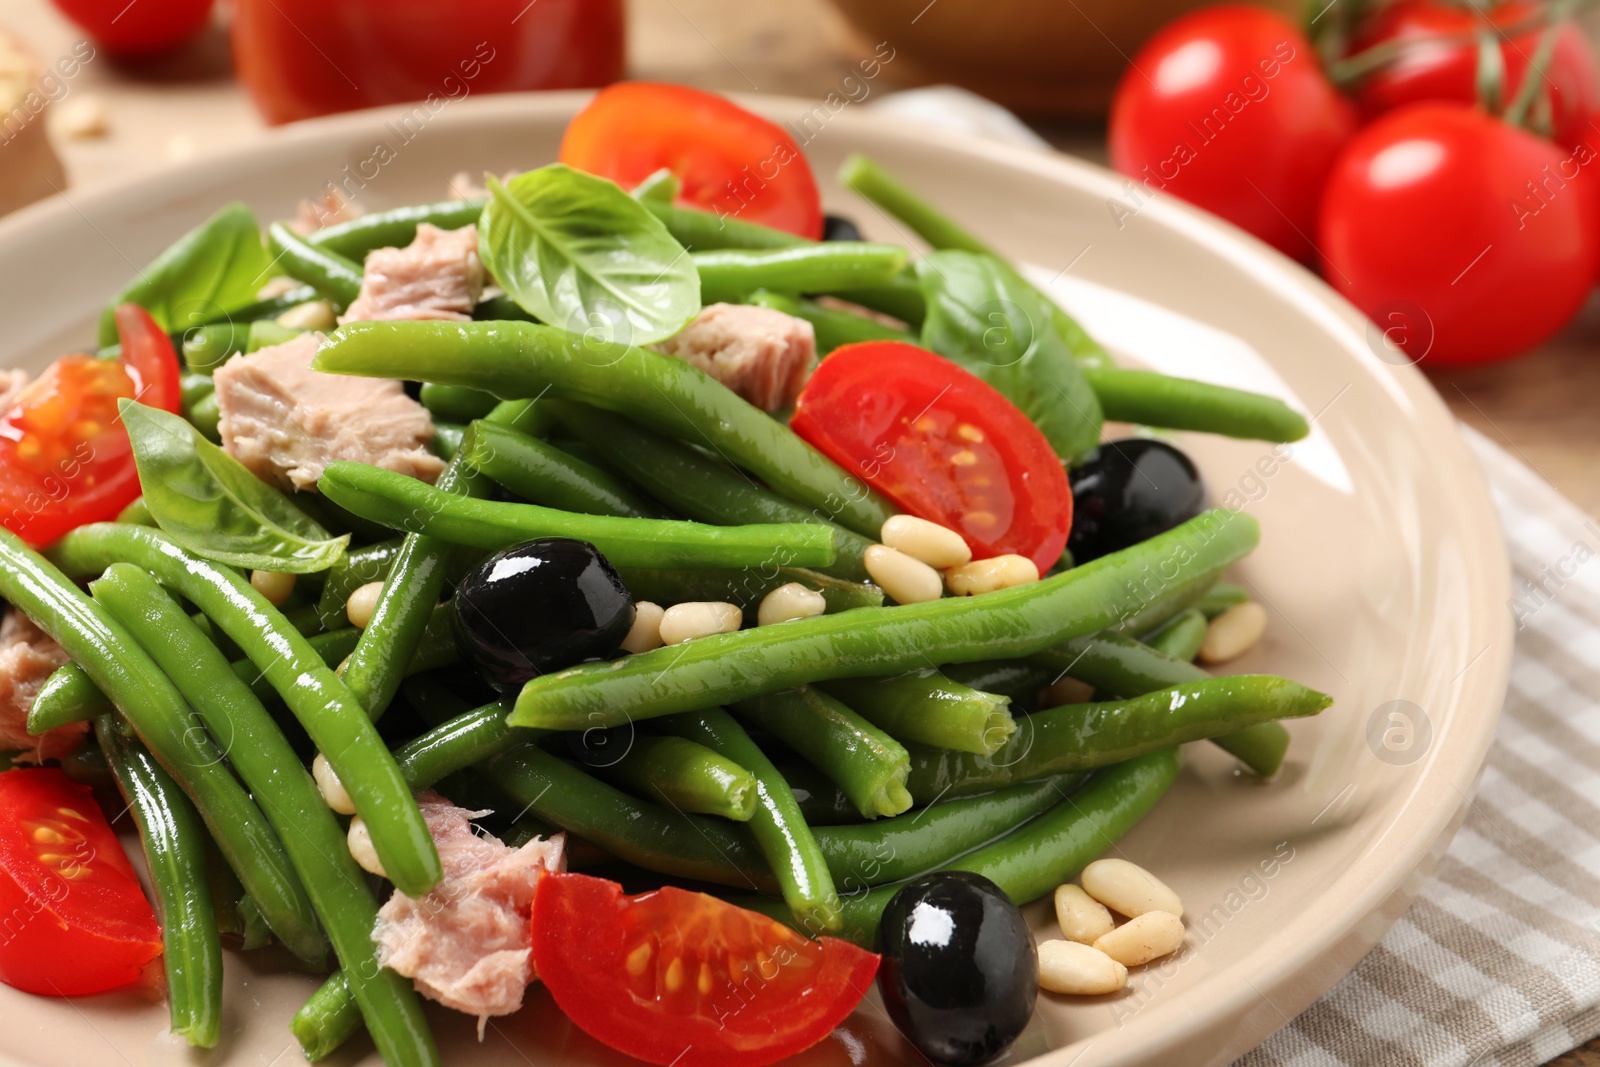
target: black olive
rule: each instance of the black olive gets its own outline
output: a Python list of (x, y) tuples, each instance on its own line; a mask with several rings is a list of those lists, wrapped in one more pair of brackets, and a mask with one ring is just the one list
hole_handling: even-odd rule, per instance
[(863, 236), (857, 224), (851, 219), (836, 215), (829, 214), (824, 216), (824, 224), (823, 241), (863, 241)]
[(614, 653), (634, 622), (634, 601), (611, 563), (590, 543), (566, 538), (541, 538), (496, 552), (461, 580), (452, 599), (454, 630), (463, 655), (475, 663), (494, 684), (506, 688), (516, 687), (534, 676)]
[(1074, 505), (1068, 548), (1077, 565), (1133, 545), (1170, 529), (1199, 514), (1206, 506), (1207, 490), (1194, 464), (1183, 452), (1163, 442), (1145, 438), (1131, 438), (1103, 443), (1070, 474)]
[(991, 880), (968, 872), (930, 873), (905, 885), (891, 900), (880, 919), (878, 949), (883, 956), (878, 979), (887, 1011), (897, 1027), (929, 1060), (958, 1065), (985, 1063), (1006, 1050), (1022, 1032), (1032, 1015), (1037, 994), (1037, 949), (1022, 913)]

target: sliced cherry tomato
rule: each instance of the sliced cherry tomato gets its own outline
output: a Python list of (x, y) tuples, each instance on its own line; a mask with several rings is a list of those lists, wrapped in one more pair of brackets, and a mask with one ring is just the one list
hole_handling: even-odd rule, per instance
[(25, 768), (0, 773), (0, 981), (30, 993), (65, 996), (87, 995), (125, 986), (138, 979), (144, 966), (162, 953), (160, 926), (128, 859), (88, 788), (72, 782), (56, 768)]
[(1600, 156), (1584, 145), (1576, 155), (1472, 107), (1430, 102), (1393, 111), (1362, 130), (1340, 158), (1329, 179), (1319, 225), (1319, 244), (1326, 257), (1325, 279), (1376, 322), (1409, 359), (1427, 366), (1481, 363), (1519, 354), (1555, 333), (1578, 312), (1594, 283), (1600, 252), (1600, 209), (1592, 195), (1593, 175), (1578, 173), (1600, 165)]
[(1109, 125), (1110, 154), (1115, 168), (1142, 183), (1147, 189), (1120, 203), (1132, 215), (1148, 191), (1166, 190), (1228, 220), (1295, 258), (1308, 260), (1320, 193), (1334, 156), (1356, 129), (1356, 112), (1327, 79), (1310, 44), (1295, 24), (1272, 10), (1227, 3), (1182, 17), (1161, 30), (1136, 54), (1115, 93)]
[(87, 355), (63, 356), (9, 399), (0, 415), (0, 523), (33, 545), (44, 545), (81, 524), (111, 520), (140, 494), (139, 483), (127, 435), (118, 414), (118, 400), (129, 398), (176, 413), (180, 400), (178, 360), (170, 339), (142, 308), (127, 303), (115, 313), (123, 352), (116, 362)]
[[(1349, 50), (1353, 54), (1394, 41), (1413, 42), (1397, 60), (1378, 69), (1359, 83), (1355, 99), (1364, 117), (1370, 119), (1405, 104), (1426, 101), (1451, 101), (1469, 105), (1479, 102), (1480, 47), (1469, 36), (1475, 33), (1488, 34), (1497, 42), (1504, 73), (1499, 96), (1502, 104), (1515, 97), (1525, 78), (1543, 30), (1537, 27), (1509, 38), (1503, 32), (1537, 13), (1540, 6), (1519, 0), (1494, 6), (1485, 13), (1475, 5), (1458, 5), (1435, 0), (1402, 0), (1377, 8), (1361, 28)], [(1552, 137), (1560, 147), (1570, 148), (1590, 133), (1589, 115), (1600, 106), (1600, 71), (1581, 28), (1569, 22), (1561, 30), (1541, 77), (1550, 101)]]
[(148, 56), (172, 50), (198, 34), (209, 22), (213, 0), (158, 0), (141, 4), (130, 4), (123, 0), (55, 0), (56, 7), (110, 52), (126, 56)]
[(867, 342), (840, 346), (825, 359), (801, 392), (790, 426), (798, 435), (897, 503), (904, 511), (960, 532), (978, 559), (1015, 552), (1033, 559), (1042, 573), (1057, 562), (1065, 546), (1072, 519), (1072, 492), (1060, 461), (1038, 428), (997, 390), (953, 363), (925, 349), (899, 342)]
[(667, 167), (681, 180), (681, 204), (780, 229), (811, 239), (822, 238), (823, 217), (817, 185), (808, 162), (791, 136), (781, 127), (715, 94), (675, 85), (629, 81), (604, 89), (567, 126), (559, 159), (574, 168), (611, 179), (630, 189), (654, 172)]
[(770, 918), (707, 895), (670, 887), (628, 898), (615, 882), (577, 874), (555, 874), (541, 880), (532, 911), (532, 941), (535, 970), (561, 1009), (584, 1031), (610, 1047), (653, 1064), (686, 1067), (759, 1067), (797, 1053), (821, 1040), (852, 1011), (870, 988), (880, 957), (829, 936), (813, 941)]

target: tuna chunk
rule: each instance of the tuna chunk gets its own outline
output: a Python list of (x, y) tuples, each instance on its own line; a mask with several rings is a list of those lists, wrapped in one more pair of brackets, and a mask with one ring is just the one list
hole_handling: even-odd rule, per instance
[(487, 1017), (512, 1013), (521, 1008), (525, 988), (534, 978), (530, 941), (531, 908), (538, 883), (545, 873), (564, 869), (564, 836), (533, 840), (515, 850), (492, 837), (475, 834), (469, 820), (489, 813), (463, 810), (433, 792), (424, 792), (417, 800), (438, 850), (444, 872), (443, 880), (424, 898), (416, 899), (396, 891), (380, 910), (374, 934), (381, 963), (414, 980), (418, 992), (450, 1008), (480, 1017), (480, 1039)]
[(657, 351), (684, 359), (714, 377), (754, 405), (769, 412), (791, 407), (810, 373), (816, 350), (814, 331), (810, 323), (769, 308), (719, 303), (706, 307), (682, 332), (653, 346)]
[(223, 448), (261, 479), (287, 489), (313, 490), (327, 464), (339, 460), (363, 462), (432, 483), (443, 469), (443, 462), (424, 448), (435, 432), (428, 410), (406, 395), (399, 381), (334, 375), (315, 371), (308, 367), (323, 339), (321, 334), (307, 333), (283, 344), (232, 357), (214, 373)]
[(68, 657), (57, 643), (17, 610), (7, 609), (0, 625), (0, 752), (11, 752), (19, 762), (39, 762), (64, 756), (82, 745), (88, 730), (89, 723), (75, 723), (53, 729), (37, 737), (28, 736), (26, 721), (39, 689), (50, 674), (68, 661)]
[(412, 243), (405, 248), (378, 248), (367, 255), (359, 294), (340, 322), (380, 320), (435, 320), (466, 321), (479, 299), (484, 285), (484, 270), (478, 256), (478, 232), (472, 225), (448, 231), (422, 222)]

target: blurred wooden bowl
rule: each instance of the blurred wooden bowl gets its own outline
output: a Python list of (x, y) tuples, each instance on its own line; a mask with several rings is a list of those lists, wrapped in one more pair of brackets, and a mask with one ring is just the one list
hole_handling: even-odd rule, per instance
[[(886, 75), (901, 85), (951, 83), (973, 90), (1014, 109), (1030, 113), (1085, 117), (1104, 116), (1127, 60), (1159, 27), (1214, 0), (931, 0), (832, 0), (856, 32), (871, 42), (888, 42), (895, 50), (894, 59), (883, 68)], [(1295, 16), (1299, 12), (1298, 0), (1267, 0), (1265, 5)]]

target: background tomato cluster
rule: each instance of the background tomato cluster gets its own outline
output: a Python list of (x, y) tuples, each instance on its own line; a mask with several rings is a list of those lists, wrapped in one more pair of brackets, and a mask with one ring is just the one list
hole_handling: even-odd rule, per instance
[(1294, 258), (1317, 264), (1327, 282), (1373, 319), (1404, 358), (1427, 365), (1466, 365), (1517, 356), (1561, 329), (1583, 306), (1600, 270), (1600, 74), (1586, 40), (1557, 4), (1458, 5), (1439, 0), (1398, 0), (1319, 29), (1315, 43), (1299, 26), (1273, 12), (1241, 5), (1210, 7), (1170, 24), (1138, 51), (1118, 88), (1110, 121), (1110, 152), (1116, 168), (1150, 187), (1182, 197), (1235, 223)]

